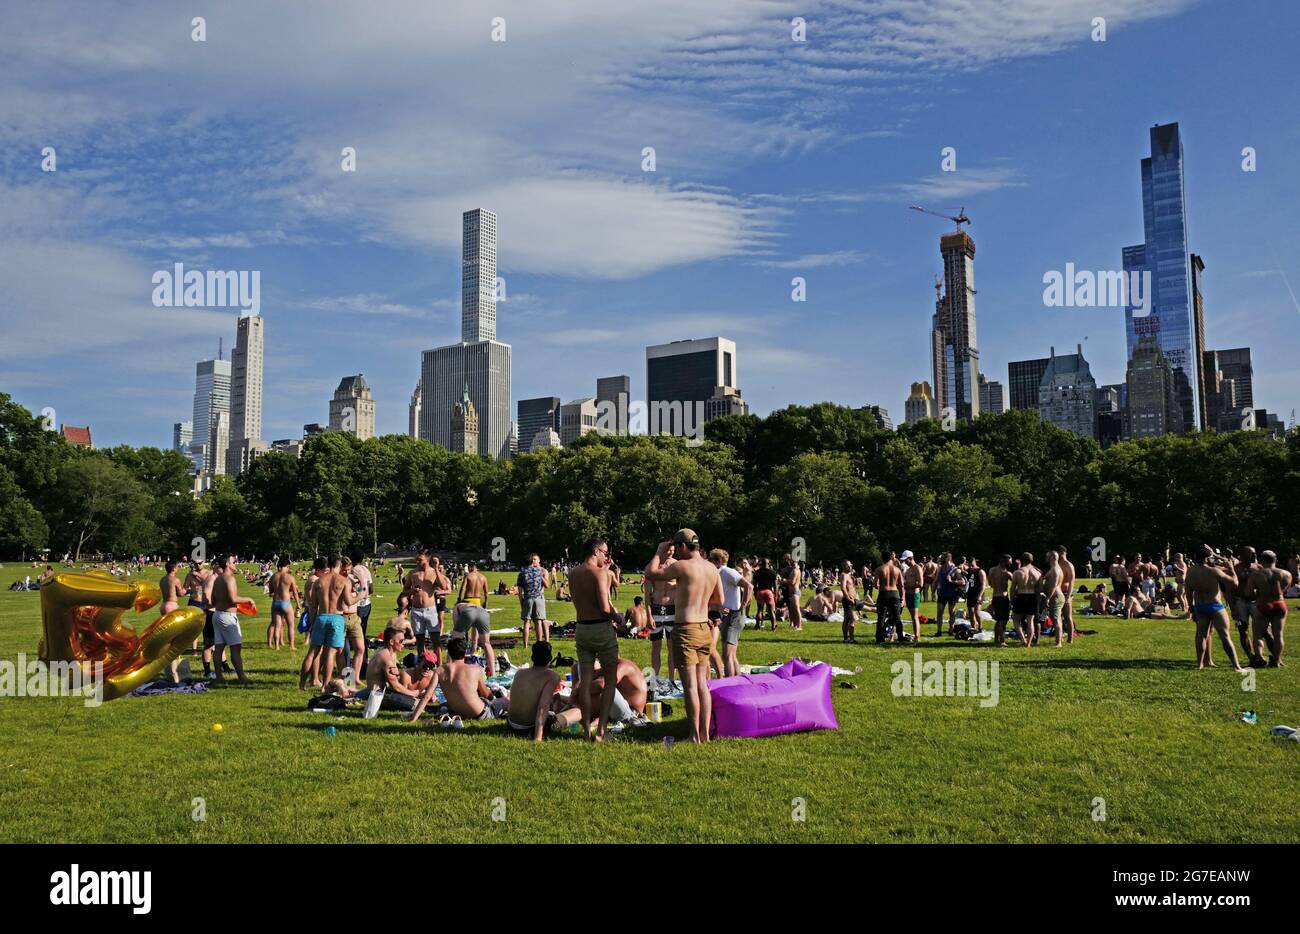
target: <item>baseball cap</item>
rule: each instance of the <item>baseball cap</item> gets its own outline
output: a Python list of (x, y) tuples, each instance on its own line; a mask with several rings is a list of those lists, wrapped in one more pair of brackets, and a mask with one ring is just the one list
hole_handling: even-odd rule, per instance
[(912, 550), (904, 550), (900, 556), (900, 560), (906, 560), (910, 559), (914, 556)]
[(699, 540), (697, 535), (692, 529), (686, 528), (682, 528), (676, 532), (672, 540), (673, 544), (699, 545)]

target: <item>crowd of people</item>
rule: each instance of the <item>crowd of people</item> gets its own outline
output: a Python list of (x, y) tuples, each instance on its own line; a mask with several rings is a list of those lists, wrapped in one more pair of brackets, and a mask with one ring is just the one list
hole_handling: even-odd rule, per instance
[[(1065, 547), (1059, 545), (1037, 561), (1032, 553), (1003, 554), (986, 570), (975, 557), (887, 552), (878, 564), (807, 567), (790, 553), (776, 563), (761, 555), (732, 558), (723, 548), (704, 552), (694, 531), (684, 528), (659, 547), (640, 575), (624, 575), (599, 537), (585, 543), (580, 562), (546, 564), (532, 554), (510, 585), (502, 578), (494, 590), (477, 561), (446, 563), (427, 550), (419, 550), (410, 569), (378, 559), (375, 570), (401, 585), (392, 616), (376, 640), (367, 633), (376, 579), (363, 553), (316, 558), (310, 569), (296, 573), (287, 556), (254, 563), (257, 570), (241, 570), (234, 554), (190, 563), (182, 578), (178, 561), (140, 556), (128, 564), (136, 571), (161, 564), (162, 615), (178, 608), (183, 600), (205, 612), (202, 653), (204, 677), (248, 683), (242, 657), (241, 584), (257, 588), (272, 598), (267, 647), (296, 649), (299, 634), (307, 641), (298, 687), (345, 699), (353, 697), (419, 719), (439, 693), (438, 721), (452, 727), (469, 720), (504, 718), (512, 730), (540, 741), (546, 730), (577, 730), (594, 741), (603, 741), (611, 724), (644, 719), (650, 698), (681, 691), (694, 742), (707, 742), (711, 708), (708, 679), (739, 674), (738, 646), (747, 625), (803, 631), (805, 621), (839, 622), (843, 642), (857, 642), (857, 625), (874, 613), (877, 644), (921, 642), (923, 624), (957, 637), (1032, 648), (1049, 635), (1058, 648), (1075, 641), (1075, 598), (1082, 598), (1081, 614), (1193, 619), (1197, 667), (1213, 666), (1212, 643), (1216, 634), (1234, 669), (1283, 665), (1287, 599), (1300, 596), (1300, 554), (1282, 563), (1274, 552), (1242, 546), (1232, 554), (1204, 545), (1161, 563), (1139, 554), (1113, 557), (1104, 565), (1110, 584), (1082, 585)], [(508, 690), (494, 677), (511, 663), (493, 645), (490, 600), (517, 602), (524, 649), (532, 639), (532, 666), (514, 671)], [(649, 640), (652, 678), (620, 653), (619, 638)], [(547, 596), (573, 603), (577, 622), (561, 629), (547, 617)], [(577, 660), (556, 656), (551, 639), (563, 635), (575, 639)], [(640, 588), (626, 612), (615, 608), (621, 584)], [(38, 586), (56, 572), (48, 564), (38, 578), (23, 584)], [(923, 601), (937, 606), (932, 620), (919, 613)], [(1230, 632), (1235, 623), (1242, 652), (1239, 656)], [(1084, 573), (1090, 577), (1095, 566), (1089, 554)], [(558, 667), (572, 668), (563, 684)]]

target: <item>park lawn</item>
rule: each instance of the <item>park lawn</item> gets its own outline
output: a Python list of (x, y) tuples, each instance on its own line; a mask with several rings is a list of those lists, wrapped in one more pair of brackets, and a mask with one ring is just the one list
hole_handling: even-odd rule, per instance
[[(91, 709), (75, 698), (0, 698), (0, 841), (7, 842), (1058, 842), (1294, 842), (1300, 839), (1299, 743), (1269, 737), (1273, 724), (1300, 726), (1300, 665), (1257, 672), (1253, 693), (1229, 670), (1216, 640), (1214, 671), (1194, 670), (1191, 622), (1078, 618), (1079, 628), (1097, 631), (1068, 648), (1001, 648), (943, 638), (922, 643), (925, 660), (998, 660), (999, 704), (984, 708), (972, 697), (895, 697), (890, 665), (918, 649), (873, 645), (873, 625), (859, 626), (860, 645), (844, 645), (836, 623), (809, 623), (803, 633), (745, 631), (740, 647), (741, 663), (765, 664), (799, 656), (856, 671), (834, 681), (840, 730), (689, 745), (680, 699), (666, 722), (596, 747), (566, 735), (536, 746), (509, 734), (499, 721), (450, 732), (385, 713), (377, 720), (308, 712), (296, 678), (302, 654), (265, 648), (270, 600), (257, 591), (258, 617), (242, 619), (251, 686), (213, 689), (204, 695), (124, 698)], [(0, 592), (0, 661), (35, 655), (40, 632), (39, 594)], [(371, 634), (381, 628), (398, 588), (379, 567)], [(494, 598), (494, 629), (517, 624), (515, 597)], [(649, 643), (622, 639), (623, 655), (648, 665)], [(9, 563), (0, 570), (0, 587), (33, 570)], [(572, 620), (572, 604), (547, 601), (554, 619)], [(638, 589), (624, 586), (617, 605), (628, 606)], [(1258, 711), (1258, 725), (1240, 722), (1241, 709)], [(507, 650), (516, 665), (527, 661), (523, 647)], [(557, 639), (557, 650), (573, 655), (573, 642)], [(192, 819), (200, 797), (206, 820)]]

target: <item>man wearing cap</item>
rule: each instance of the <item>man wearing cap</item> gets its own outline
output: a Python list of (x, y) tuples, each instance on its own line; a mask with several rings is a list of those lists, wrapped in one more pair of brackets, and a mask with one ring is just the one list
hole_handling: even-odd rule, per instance
[(914, 637), (918, 643), (920, 639), (920, 627), (918, 616), (921, 599), (921, 593), (924, 586), (924, 569), (920, 563), (915, 560), (913, 552), (905, 549), (900, 556), (904, 569), (903, 581), (905, 600), (905, 605), (911, 620)]
[[(662, 542), (645, 570), (646, 581), (676, 581), (675, 619), (671, 642), (672, 655), (683, 677), (687, 715), (691, 725), (691, 740), (697, 743), (707, 742), (711, 719), (711, 698), (707, 685), (713, 626), (708, 613), (709, 605), (721, 605), (725, 602), (718, 569), (703, 557), (698, 537), (692, 529), (684, 528), (676, 533), (671, 541)], [(670, 556), (676, 559), (672, 564), (665, 564)]]

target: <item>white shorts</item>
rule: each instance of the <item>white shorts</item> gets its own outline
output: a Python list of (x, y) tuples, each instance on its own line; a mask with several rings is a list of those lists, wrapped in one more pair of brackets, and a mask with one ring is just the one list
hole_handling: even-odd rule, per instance
[(415, 636), (440, 636), (441, 631), (436, 608), (432, 607), (414, 608), (410, 610), (410, 620), (412, 627), (412, 631)]
[(233, 646), (242, 644), (242, 632), (237, 614), (232, 611), (216, 610), (213, 615), (214, 645), (229, 645)]

